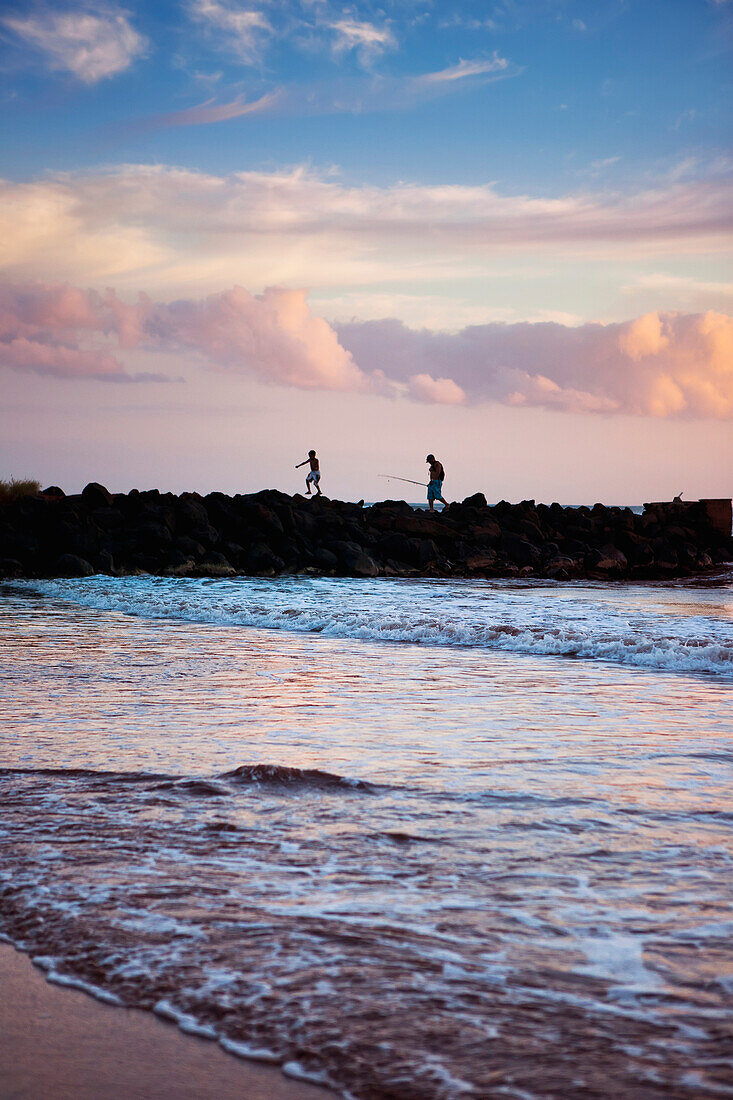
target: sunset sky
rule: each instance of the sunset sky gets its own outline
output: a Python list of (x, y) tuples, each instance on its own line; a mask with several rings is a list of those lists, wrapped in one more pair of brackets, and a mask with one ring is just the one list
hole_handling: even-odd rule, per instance
[(345, 4), (324, 0), (194, 0), (144, 4), (6, 3), (0, 9), (0, 477), (28, 476), (75, 491), (93, 478), (113, 489), (300, 490), (302, 477), (293, 468), (312, 446), (321, 454), (325, 493), (355, 499), (405, 495), (379, 473), (423, 479), (428, 450), (445, 462), (449, 500), (480, 489), (490, 498), (630, 503), (673, 496), (729, 496), (733, 490), (733, 300), (731, 170), (733, 0), (504, 0), (494, 3), (411, 0)]

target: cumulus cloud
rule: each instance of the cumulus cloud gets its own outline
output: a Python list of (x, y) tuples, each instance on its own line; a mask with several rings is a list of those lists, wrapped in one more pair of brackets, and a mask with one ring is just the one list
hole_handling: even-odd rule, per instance
[(169, 294), (222, 287), (237, 281), (258, 289), (266, 285), (358, 285), (467, 276), (484, 271), (490, 259), (533, 249), (554, 262), (560, 256), (605, 259), (616, 250), (678, 254), (686, 248), (722, 250), (732, 237), (728, 188), (719, 180), (678, 182), (636, 193), (582, 191), (557, 198), (503, 194), (491, 185), (442, 185), (347, 186), (336, 176), (323, 176), (301, 167), (279, 172), (243, 172), (221, 177), (167, 166), (132, 165), (101, 172), (65, 174), (26, 183), (0, 182), (0, 252), (5, 271), (15, 277), (124, 284)]
[(383, 368), (394, 383), (406, 385), (414, 398), (448, 404), (496, 401), (511, 405), (538, 406), (572, 412), (600, 412), (659, 417), (733, 418), (733, 317), (713, 312), (699, 314), (653, 313), (625, 323), (566, 326), (555, 323), (492, 324), (468, 327), (454, 334), (410, 330), (396, 319), (336, 325), (339, 338), (365, 373)]
[(121, 72), (128, 68), (134, 59), (144, 53), (147, 47), (147, 40), (130, 25), (128, 12), (103, 6), (92, 9), (81, 8), (64, 11), (49, 11), (28, 15), (5, 15), (0, 22), (27, 44), (46, 55), (52, 69), (70, 71), (85, 83), (92, 84)]
[(451, 378), (433, 378), (430, 374), (422, 373), (410, 376), (408, 386), (408, 393), (416, 400), (431, 404), (463, 404), (466, 400), (466, 394)]
[(138, 377), (127, 373), (120, 360), (129, 348), (183, 354), (205, 367), (252, 376), (263, 382), (302, 389), (378, 393), (431, 404), (474, 405), (489, 401), (515, 406), (536, 406), (568, 412), (733, 419), (733, 319), (723, 314), (652, 313), (625, 323), (570, 326), (547, 322), (470, 326), (454, 334), (410, 329), (395, 319), (332, 326), (309, 310), (304, 291), (272, 288), (257, 296), (238, 286), (204, 298), (161, 303), (141, 294), (131, 304), (110, 290), (100, 293), (64, 285), (8, 284), (0, 288), (0, 366), (69, 378), (96, 378), (127, 382)]
[(261, 295), (253, 296), (240, 286), (200, 301), (179, 301), (166, 305), (159, 305), (146, 314), (144, 332), (167, 348), (186, 348), (225, 369), (246, 371), (265, 381), (305, 389), (362, 390), (367, 388), (367, 381), (326, 321), (311, 314), (307, 304), (305, 291), (269, 288)]
[(131, 305), (109, 290), (103, 293), (64, 285), (0, 285), (0, 366), (69, 378), (89, 378), (127, 381), (142, 377), (128, 374), (120, 362), (118, 352), (133, 348), (190, 353), (204, 363), (226, 370), (249, 373), (266, 382), (308, 389), (365, 390), (370, 384), (325, 320), (310, 314), (304, 291), (272, 288), (255, 297), (239, 286), (201, 300), (181, 300), (166, 304), (154, 302), (143, 294)]

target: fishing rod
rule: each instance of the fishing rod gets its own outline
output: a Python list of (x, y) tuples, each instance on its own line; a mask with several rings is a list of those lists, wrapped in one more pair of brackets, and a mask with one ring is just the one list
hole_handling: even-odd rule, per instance
[(410, 479), (408, 479), (394, 475), (376, 475), (382, 478), (393, 480), (397, 480), (405, 482), (412, 484), (418, 485), (424, 488), (427, 484), (424, 482), (417, 481)]

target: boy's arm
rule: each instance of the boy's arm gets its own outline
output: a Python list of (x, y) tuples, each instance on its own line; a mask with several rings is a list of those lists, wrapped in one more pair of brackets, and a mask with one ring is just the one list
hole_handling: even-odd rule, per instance
[(296, 465), (295, 467), (296, 469), (301, 467), (305, 465), (308, 461), (307, 459), (302, 462)]

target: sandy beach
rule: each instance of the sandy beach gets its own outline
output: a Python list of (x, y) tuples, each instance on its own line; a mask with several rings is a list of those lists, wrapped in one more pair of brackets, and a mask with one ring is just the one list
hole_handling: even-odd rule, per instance
[(27, 957), (6, 944), (0, 946), (0, 1096), (5, 1100), (118, 1100), (122, 1097), (191, 1100), (243, 1098), (250, 1100), (316, 1100), (334, 1095), (325, 1089), (286, 1079), (277, 1069), (237, 1059), (210, 1042), (186, 1035), (147, 1012), (110, 1007), (79, 991), (51, 985)]

